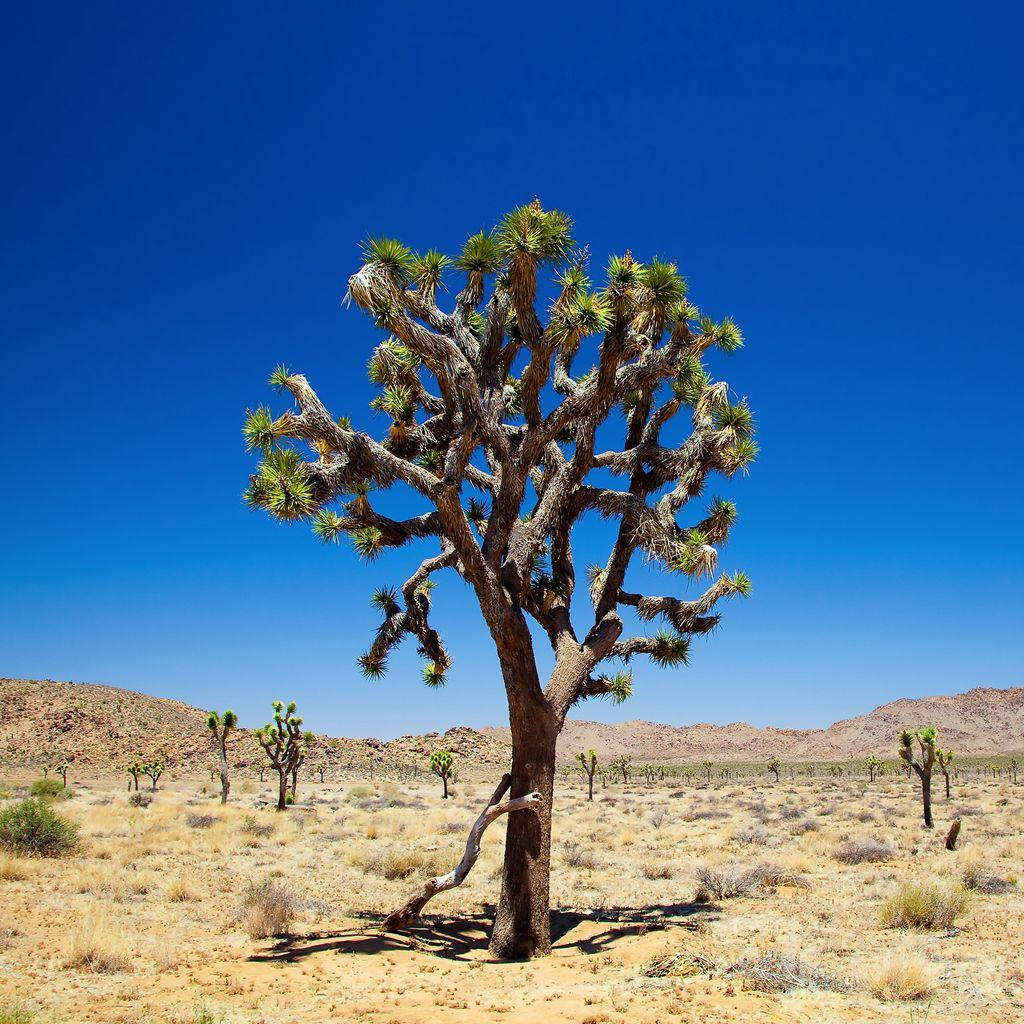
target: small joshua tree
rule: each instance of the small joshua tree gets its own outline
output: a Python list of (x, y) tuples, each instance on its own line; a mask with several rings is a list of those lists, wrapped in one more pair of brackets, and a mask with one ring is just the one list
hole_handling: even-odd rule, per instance
[(62, 784), (66, 789), (67, 783), (67, 775), (70, 767), (67, 761), (61, 761), (57, 765), (56, 763), (54, 770), (61, 776)]
[(127, 765), (123, 768), (129, 777), (128, 782), (128, 788), (130, 792), (134, 788), (135, 792), (139, 790), (139, 777), (143, 771), (143, 766), (139, 761), (135, 761)]
[(776, 756), (772, 756), (767, 763), (767, 770), (774, 775), (776, 782), (780, 782), (780, 776), (781, 760)]
[[(914, 732), (906, 730), (901, 733), (899, 755), (906, 765), (917, 774), (921, 782), (924, 823), (926, 828), (933, 828), (931, 805), (931, 776), (936, 757), (936, 748), (937, 730), (931, 726)], [(919, 749), (919, 758), (915, 758), (913, 748), (916, 739)]]
[(864, 759), (864, 764), (869, 773), (869, 778), (870, 782), (875, 782), (878, 775), (879, 770), (882, 766), (883, 762), (876, 755), (872, 754)]
[(947, 800), (951, 798), (951, 768), (955, 759), (955, 753), (951, 750), (944, 750), (937, 748), (935, 750), (935, 761), (944, 777), (945, 787), (945, 796)]
[(266, 766), (262, 764), (257, 764), (251, 769), (257, 774), (259, 782), (262, 784), (265, 780)]
[(320, 782), (322, 785), (324, 782), (324, 778), (325, 772), (327, 767), (325, 763), (320, 762), (316, 765), (315, 769), (319, 776)]
[(293, 700), (286, 707), (282, 701), (274, 701), (272, 705), (274, 712), (273, 721), (257, 729), (254, 734), (279, 777), (278, 811), (285, 810), (288, 804), (288, 791), (289, 779), (292, 784), (291, 801), (296, 799), (296, 778), (298, 769), (305, 759), (312, 733), (302, 733), (302, 718), (295, 714), (297, 706)]
[(631, 768), (631, 758), (624, 755), (610, 762), (610, 768), (622, 774), (623, 785), (628, 784), (629, 780), (629, 775)]
[(210, 711), (207, 718), (207, 725), (211, 732), (214, 741), (218, 744), (220, 764), (221, 804), (226, 804), (229, 795), (230, 785), (226, 747), (228, 735), (237, 725), (237, 715), (231, 710), (226, 710), (222, 715), (215, 711)]
[(431, 753), (429, 760), (429, 769), (441, 779), (443, 788), (442, 799), (447, 799), (449, 795), (448, 786), (449, 781), (452, 777), (454, 766), (452, 754), (446, 750), (438, 750)]
[(163, 761), (157, 759), (144, 763), (141, 767), (142, 773), (149, 777), (151, 781), (151, 790), (155, 792), (157, 788), (157, 783), (165, 768)]
[(714, 766), (713, 762), (709, 760), (703, 760), (701, 763), (704, 774), (707, 782), (710, 783), (712, 779), (712, 774)]
[(598, 757), (596, 753), (593, 749), (589, 749), (586, 753), (580, 752), (576, 755), (581, 764), (583, 771), (587, 778), (588, 782), (588, 800), (593, 800), (594, 779), (598, 769)]

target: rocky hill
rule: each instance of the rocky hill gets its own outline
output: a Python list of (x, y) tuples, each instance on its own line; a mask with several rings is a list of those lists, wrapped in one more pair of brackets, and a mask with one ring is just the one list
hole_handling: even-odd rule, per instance
[[(896, 737), (902, 728), (930, 724), (938, 726), (943, 744), (962, 754), (990, 754), (1024, 750), (1024, 687), (1006, 689), (978, 688), (959, 695), (899, 700), (823, 729), (802, 730), (755, 727), (745, 723), (676, 726), (640, 721), (609, 724), (569, 720), (559, 741), (559, 760), (570, 761), (577, 751), (593, 747), (606, 760), (625, 753), (636, 761), (763, 760), (774, 753), (785, 760), (840, 760), (875, 753), (892, 756)], [(204, 712), (181, 702), (102, 685), (0, 678), (0, 700), (6, 711), (0, 723), (0, 767), (35, 771), (47, 755), (62, 756), (93, 772), (116, 772), (128, 759), (157, 757), (191, 773), (205, 773), (214, 762)], [(324, 762), (332, 770), (348, 768), (365, 774), (383, 766), (424, 765), (430, 751), (442, 746), (454, 752), (467, 770), (491, 770), (508, 763), (508, 728), (494, 727), (478, 730), (455, 726), (444, 734), (408, 735), (389, 740), (319, 737), (309, 765)], [(231, 759), (236, 768), (260, 764), (265, 759), (250, 731), (240, 729), (231, 745)]]

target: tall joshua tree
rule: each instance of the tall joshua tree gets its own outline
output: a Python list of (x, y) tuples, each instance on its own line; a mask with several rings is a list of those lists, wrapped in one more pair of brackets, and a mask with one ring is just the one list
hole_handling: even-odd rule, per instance
[[(370, 378), (382, 390), (371, 405), (391, 419), (380, 441), (328, 410), (304, 376), (279, 367), (270, 383), (291, 394), (296, 406), (276, 416), (262, 406), (249, 414), (243, 429), (249, 448), (264, 453), (246, 500), (281, 520), (308, 521), (325, 542), (348, 537), (361, 557), (424, 540), (432, 549), (400, 589), (384, 588), (373, 597), (384, 621), (359, 664), (370, 679), (382, 676), (391, 650), (408, 634), (419, 643), (427, 686), (441, 686), (452, 661), (430, 619), (433, 576), (451, 570), (469, 584), (494, 642), (508, 704), (512, 745), (511, 796), (539, 792), (542, 801), (508, 820), (500, 901), (489, 948), (499, 957), (521, 957), (550, 952), (549, 901), (550, 823), (556, 740), (570, 707), (590, 696), (626, 700), (633, 684), (629, 671), (605, 671), (604, 663), (644, 656), (665, 667), (685, 665), (692, 636), (709, 633), (720, 620), (713, 608), (722, 598), (750, 593), (746, 574), (717, 574), (717, 550), (737, 518), (733, 502), (718, 498), (683, 523), (679, 517), (715, 473), (730, 477), (746, 469), (757, 454), (751, 410), (704, 365), (713, 350), (732, 352), (743, 344), (735, 322), (699, 314), (674, 263), (658, 259), (643, 264), (629, 253), (611, 258), (601, 287), (591, 288), (587, 251), (573, 243), (570, 218), (535, 201), (508, 213), (493, 232), (472, 235), (454, 262), (434, 250), (418, 256), (398, 241), (380, 238), (365, 244), (363, 265), (349, 280), (349, 296), (385, 334), (369, 363)], [(591, 513), (612, 521), (609, 549), (586, 573), (592, 610), (573, 622), (576, 569), (571, 530)], [(627, 571), (636, 554), (685, 578), (713, 577), (695, 597), (647, 596), (627, 588)], [(428, 510), (410, 518), (392, 519), (377, 508), (375, 495), (400, 484), (414, 492)], [(534, 620), (555, 654), (551, 675), (541, 680), (528, 620)], [(439, 286), (449, 269), (462, 276), (451, 309), (439, 306)], [(628, 636), (622, 612), (643, 624), (663, 619), (665, 628)], [(581, 374), (573, 366), (584, 358), (592, 366)]]
[(876, 755), (872, 754), (865, 757), (864, 764), (869, 773), (869, 778), (870, 782), (875, 782), (878, 774), (879, 769), (882, 765), (882, 761)]
[(598, 757), (596, 753), (593, 749), (589, 749), (586, 753), (580, 751), (577, 755), (577, 759), (580, 761), (584, 773), (588, 781), (588, 800), (592, 801), (593, 795), (594, 780), (598, 767)]
[(226, 804), (230, 788), (230, 782), (226, 746), (229, 733), (237, 726), (237, 715), (231, 710), (227, 710), (222, 715), (216, 711), (210, 711), (207, 717), (207, 724), (213, 739), (218, 745), (219, 755), (221, 790), (221, 804)]
[(781, 760), (776, 756), (772, 756), (767, 763), (767, 770), (774, 775), (776, 782), (780, 782), (780, 776)]
[[(915, 732), (903, 731), (900, 736), (899, 756), (917, 775), (921, 783), (924, 823), (926, 828), (933, 828), (931, 804), (931, 779), (932, 769), (936, 759), (936, 750), (937, 730), (933, 727), (928, 727)], [(919, 749), (919, 756), (915, 757), (913, 745), (916, 739)]]

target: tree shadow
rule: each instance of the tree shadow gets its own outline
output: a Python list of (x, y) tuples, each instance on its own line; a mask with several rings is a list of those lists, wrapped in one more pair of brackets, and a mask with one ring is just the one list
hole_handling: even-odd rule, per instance
[[(316, 954), (376, 955), (386, 952), (413, 950), (452, 960), (464, 960), (486, 948), (495, 912), (494, 906), (485, 906), (480, 913), (453, 917), (426, 915), (399, 932), (381, 933), (384, 915), (358, 915), (367, 921), (364, 927), (277, 937), (272, 946), (247, 958), (252, 963), (283, 963), (296, 962)], [(622, 939), (668, 928), (700, 929), (702, 923), (717, 919), (718, 906), (706, 903), (677, 903), (671, 904), (585, 910), (563, 909), (551, 911), (552, 945), (555, 952), (574, 950), (589, 956), (606, 950)], [(601, 931), (583, 927), (588, 924), (604, 925)]]

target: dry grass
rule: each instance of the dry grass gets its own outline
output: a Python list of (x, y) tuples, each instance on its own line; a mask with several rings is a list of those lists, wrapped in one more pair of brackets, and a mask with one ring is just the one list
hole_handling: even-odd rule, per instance
[(872, 838), (847, 840), (835, 850), (835, 859), (841, 863), (848, 864), (875, 863), (886, 861), (893, 857), (893, 848), (888, 844)]
[(869, 972), (865, 980), (867, 989), (877, 998), (886, 1002), (901, 1002), (921, 1000), (931, 995), (935, 989), (931, 971), (925, 961), (915, 955), (903, 953), (890, 956), (877, 968)]
[(268, 879), (260, 883), (251, 885), (244, 895), (240, 915), (247, 933), (254, 939), (262, 939), (286, 934), (291, 926), (297, 912), (297, 900), (292, 892)]
[(12, 882), (25, 880), (31, 877), (31, 871), (26, 861), (21, 858), (7, 854), (0, 854), (0, 881)]
[(106, 916), (98, 915), (84, 922), (72, 933), (64, 963), (65, 968), (85, 970), (101, 974), (127, 972), (132, 969), (132, 958), (122, 934)]
[(903, 885), (899, 891), (884, 901), (880, 910), (879, 921), (882, 928), (923, 929), (951, 928), (958, 917), (967, 909), (969, 902), (968, 892), (960, 885), (934, 883), (912, 883)]
[(768, 952), (757, 958), (743, 958), (726, 969), (723, 976), (741, 980), (745, 988), (757, 991), (780, 993), (798, 989), (844, 991), (849, 987), (847, 983), (823, 970), (809, 965), (795, 957), (788, 956), (775, 952)]

